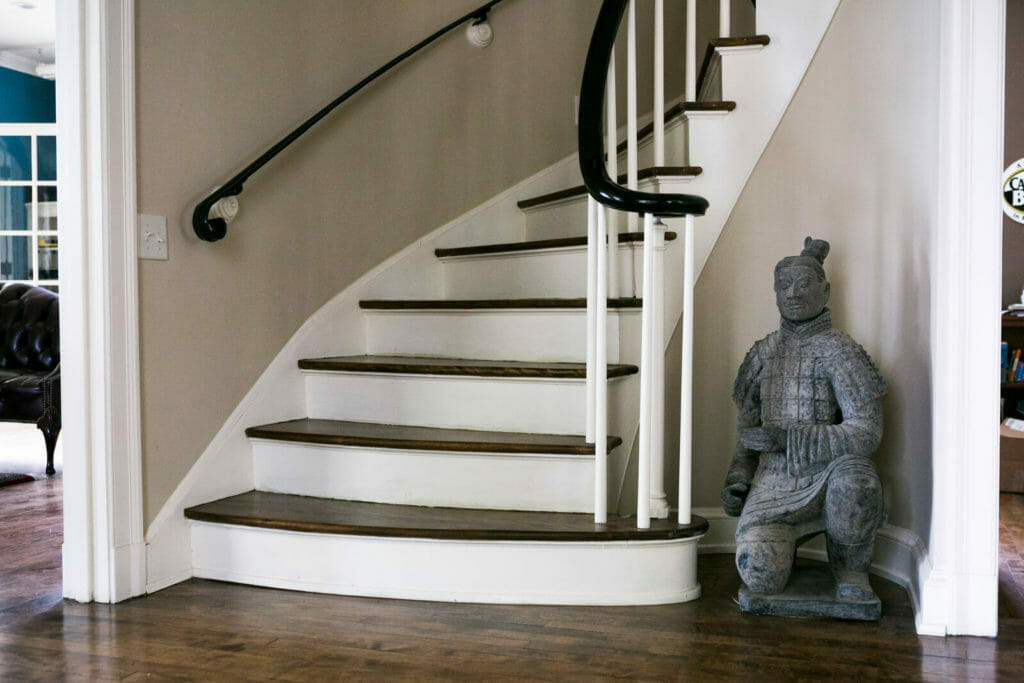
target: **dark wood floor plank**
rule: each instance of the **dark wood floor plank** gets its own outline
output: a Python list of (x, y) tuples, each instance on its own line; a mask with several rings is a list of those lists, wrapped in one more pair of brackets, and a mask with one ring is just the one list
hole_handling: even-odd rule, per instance
[[(402, 300), (393, 299), (381, 300), (360, 300), (360, 308), (368, 310), (431, 310), (532, 309), (586, 309), (586, 298), (526, 298), (524, 299), (474, 299)], [(607, 304), (609, 308), (642, 308), (642, 299), (629, 297), (609, 298)]]
[[(518, 201), (516, 206), (522, 210), (526, 210), (554, 202), (582, 196), (586, 193), (586, 187), (581, 185), (571, 187)], [(698, 166), (671, 167), (655, 166), (638, 170), (638, 180), (641, 181), (656, 177), (696, 177), (702, 173), (702, 168)], [(628, 178), (626, 174), (621, 174), (618, 179), (619, 184), (625, 184)], [(690, 103), (695, 106), (689, 110), (697, 111), (702, 103)], [(641, 138), (650, 135), (650, 131), (641, 135)], [(731, 103), (734, 109), (736, 103)], [(624, 147), (618, 151), (624, 151)]]
[(693, 537), (707, 530), (707, 521), (697, 516), (691, 525), (678, 525), (675, 520), (652, 520), (649, 529), (637, 529), (632, 518), (610, 517), (607, 524), (597, 525), (590, 514), (488, 510), (381, 504), (253, 491), (186, 509), (186, 517), (199, 521), (318, 533), (393, 537), (473, 540), (562, 541), (594, 542), (622, 540), (662, 540)]
[[(413, 356), (362, 355), (358, 356), (340, 356), (299, 360), (299, 369), (338, 372), (361, 372), (458, 376), (536, 378), (582, 379), (586, 378), (586, 365), (581, 363), (479, 360)], [(607, 371), (608, 378), (628, 376), (638, 372), (637, 366), (626, 364), (609, 364)]]
[[(248, 428), (245, 433), (248, 437), (283, 441), (329, 445), (421, 450), (496, 453), (528, 453), (574, 455), (593, 455), (595, 451), (593, 444), (588, 444), (582, 436), (453, 429), (405, 425), (397, 425), (318, 419), (301, 418), (282, 422)], [(622, 442), (618, 436), (608, 436), (608, 451), (618, 447)]]
[[(439, 258), (509, 253), (550, 249), (557, 249), (587, 246), (587, 236), (581, 236), (517, 242), (487, 244), (462, 247), (444, 248), (435, 249), (435, 256)], [(624, 232), (618, 234), (618, 243), (643, 243), (643, 232)], [(665, 231), (665, 241), (674, 241), (677, 237), (677, 233), (670, 231)]]
[[(616, 677), (634, 680), (1019, 680), (1024, 667), (1024, 620), (1001, 611), (998, 638), (916, 637), (909, 598), (900, 587), (874, 576), (872, 582), (883, 601), (883, 617), (878, 623), (849, 623), (818, 619), (783, 619), (740, 614), (733, 601), (739, 582), (731, 555), (700, 555), (698, 566), (703, 598), (680, 605), (632, 607), (575, 607), (460, 604), (343, 597), (266, 589), (193, 579), (154, 594), (115, 605), (83, 604), (61, 601), (59, 572), (62, 529), (59, 520), (61, 477), (0, 489), (0, 584), (7, 590), (0, 599), (0, 680), (290, 680), (384, 679), (389, 680), (609, 680)], [(1007, 537), (1024, 519), (1013, 520), (1014, 511), (1024, 510), (1024, 495), (1001, 494), (1001, 547), (1024, 548), (1024, 537)], [(22, 593), (36, 593), (40, 599), (26, 602)], [(1008, 565), (1017, 555), (1006, 554), (1002, 561)]]

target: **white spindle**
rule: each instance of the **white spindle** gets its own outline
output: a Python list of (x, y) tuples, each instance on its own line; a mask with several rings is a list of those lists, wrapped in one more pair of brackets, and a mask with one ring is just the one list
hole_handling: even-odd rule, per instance
[(691, 524), (692, 423), (693, 388), (693, 348), (694, 232), (694, 217), (689, 215), (685, 218), (684, 241), (684, 256), (681, 368), (680, 401), (680, 418), (679, 493), (678, 524)]
[(664, 9), (663, 0), (655, 0), (654, 13), (654, 92), (653, 115), (654, 151), (654, 166), (664, 166), (665, 162), (664, 97)]
[[(607, 144), (606, 142), (608, 174), (614, 182), (618, 183), (617, 120), (616, 81), (614, 51), (611, 56), (607, 81), (606, 122)], [(608, 249), (608, 292), (611, 297), (619, 297), (618, 270), (617, 262), (618, 252), (618, 229), (619, 213), (607, 207)]]
[(587, 348), (586, 369), (586, 442), (595, 442), (596, 378), (595, 374), (596, 358), (596, 340), (597, 336), (596, 319), (597, 275), (597, 235), (598, 229), (597, 214), (599, 210), (598, 201), (588, 194), (588, 230), (587, 253), (587, 315), (586, 344)]
[(597, 212), (597, 277), (595, 337), (596, 335), (595, 381), (596, 385), (595, 400), (596, 419), (595, 424), (595, 480), (594, 519), (596, 524), (604, 524), (607, 520), (607, 420), (608, 414), (607, 391), (607, 275), (608, 259), (606, 211), (601, 206)]
[(640, 381), (641, 381), (639, 437), (637, 516), (637, 527), (643, 529), (650, 528), (651, 452), (651, 437), (653, 361), (653, 351), (651, 343), (653, 334), (654, 260), (656, 238), (654, 234), (654, 217), (650, 214), (645, 214), (643, 231), (642, 316)]
[[(627, 40), (627, 187), (636, 190), (638, 186), (638, 144), (637, 111), (637, 57), (635, 5), (635, 0), (631, 0), (628, 7)], [(629, 216), (629, 231), (635, 231), (638, 223), (637, 215), (631, 212)]]
[(731, 4), (729, 0), (720, 0), (719, 37), (730, 37)]
[(692, 102), (697, 100), (696, 85), (696, 6), (697, 0), (687, 0), (686, 11), (686, 42), (685, 73), (685, 100)]
[(664, 277), (664, 225), (659, 219), (655, 223), (655, 244), (652, 313), (653, 317), (651, 342), (652, 354), (652, 387), (651, 462), (651, 483), (650, 490), (652, 515), (657, 518), (666, 518), (669, 513), (664, 486), (664, 427), (665, 423), (664, 328), (664, 304), (665, 300)]

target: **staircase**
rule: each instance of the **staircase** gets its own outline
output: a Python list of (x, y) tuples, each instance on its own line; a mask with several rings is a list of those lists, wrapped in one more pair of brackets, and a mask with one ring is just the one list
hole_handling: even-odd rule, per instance
[[(187, 507), (192, 576), (282, 588), (352, 595), (457, 601), (553, 604), (655, 604), (698, 598), (696, 546), (708, 523), (696, 516), (687, 525), (668, 517), (668, 501), (652, 482), (651, 527), (637, 528), (636, 519), (614, 514), (636, 508), (636, 491), (625, 485), (636, 476), (643, 232), (620, 232), (614, 260), (619, 291), (607, 303), (608, 440), (607, 523), (595, 523), (595, 445), (586, 440), (587, 191), (560, 172), (549, 175), (563, 183), (517, 199), (518, 215), (493, 230), (497, 239), (484, 243), (449, 242), (431, 250), (442, 277), (442, 297), (379, 296), (362, 298), (358, 303), (365, 332), (362, 354), (303, 357), (292, 371), (303, 378), (304, 415), (244, 428), (251, 448), (252, 490)], [(639, 185), (652, 192), (693, 192), (708, 197), (712, 208), (698, 223), (695, 265), (698, 274), (734, 203), (797, 86), (838, 3), (825, 2), (813, 9), (792, 0), (758, 2), (758, 28), (770, 35), (728, 39), (708, 48), (702, 93), (714, 101), (680, 102), (666, 110), (666, 161), (654, 165), (651, 127), (638, 134)], [(664, 260), (664, 329), (671, 331), (681, 316), (683, 252), (672, 220), (658, 232)], [(791, 64), (767, 84), (760, 61)], [(382, 282), (378, 291), (402, 290)], [(500, 239), (519, 231), (519, 240)]]

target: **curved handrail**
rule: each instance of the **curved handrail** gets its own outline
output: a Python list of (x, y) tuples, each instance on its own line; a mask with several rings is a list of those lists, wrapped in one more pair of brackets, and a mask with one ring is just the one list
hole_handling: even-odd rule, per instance
[(238, 195), (242, 192), (244, 182), (257, 171), (324, 117), (363, 88), (401, 62), (432, 42), (465, 22), (472, 20), (476, 23), (484, 22), (491, 8), (503, 0), (491, 0), (481, 6), (447, 25), (391, 60), (357, 83), (319, 111), (204, 199), (198, 203), (193, 212), (192, 219), (193, 229), (199, 238), (211, 242), (218, 241), (226, 235), (227, 221), (221, 217), (210, 217), (210, 210), (221, 199)]
[(621, 186), (611, 180), (606, 168), (602, 124), (602, 110), (608, 70), (620, 22), (629, 0), (604, 0), (592, 36), (585, 64), (580, 95), (578, 139), (580, 166), (586, 188), (597, 201), (619, 210), (658, 216), (673, 217), (704, 214), (709, 206), (707, 200), (697, 195), (644, 193)]

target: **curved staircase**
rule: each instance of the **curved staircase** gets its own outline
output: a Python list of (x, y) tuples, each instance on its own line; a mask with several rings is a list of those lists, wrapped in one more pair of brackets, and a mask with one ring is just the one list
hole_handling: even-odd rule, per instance
[[(233, 495), (191, 506), (186, 501), (211, 500), (191, 474), (171, 502), (187, 518), (191, 576), (285, 588), (355, 595), (462, 601), (568, 604), (655, 604), (698, 598), (696, 545), (709, 526), (698, 516), (684, 526), (669, 518), (667, 500), (653, 501), (651, 528), (638, 529), (635, 519), (613, 515), (636, 504), (626, 485), (636, 464), (642, 233), (620, 233), (616, 263), (620, 297), (608, 299), (608, 495), (609, 522), (594, 523), (594, 444), (586, 442), (586, 191), (570, 178), (571, 158), (541, 179), (524, 185), (515, 216), (506, 202), (491, 212), (496, 219), (490, 241), (467, 239), (468, 230), (446, 230), (419, 245), (398, 270), (440, 273), (440, 286), (418, 297), (371, 295), (416, 288), (388, 283), (388, 270), (361, 291), (358, 354), (301, 358), (291, 372), (301, 376), (304, 413), (280, 414), (276, 423), (243, 425), (251, 448), (251, 478)], [(695, 269), (700, 271), (738, 195), (789, 102), (838, 4), (836, 0), (808, 5), (792, 0), (764, 0), (757, 4), (758, 28), (771, 35), (719, 41), (705, 61), (705, 93), (718, 94), (715, 101), (677, 103), (666, 112), (666, 163), (654, 167), (648, 129), (640, 134), (640, 188), (655, 192), (693, 192), (708, 197), (712, 207), (698, 225)], [(682, 312), (682, 250), (670, 220), (658, 232), (664, 237), (665, 329), (673, 330)], [(172, 509), (148, 539), (155, 546), (176, 517)], [(330, 324), (320, 321), (321, 336), (309, 347), (330, 348)], [(765, 79), (764, 70), (778, 69), (774, 79)]]

